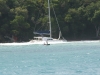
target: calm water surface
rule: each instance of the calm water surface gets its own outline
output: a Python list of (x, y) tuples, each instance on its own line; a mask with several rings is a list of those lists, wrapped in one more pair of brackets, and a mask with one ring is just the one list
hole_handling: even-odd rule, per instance
[(98, 42), (92, 42), (88, 43), (76, 43), (58, 44), (46, 46), (44, 45), (37, 45), (19, 46), (0, 46), (0, 75), (100, 75), (100, 43)]

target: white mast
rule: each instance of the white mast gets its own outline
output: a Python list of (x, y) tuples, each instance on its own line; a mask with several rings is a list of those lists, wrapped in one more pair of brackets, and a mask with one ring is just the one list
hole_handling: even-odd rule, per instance
[(48, 14), (49, 18), (49, 27), (50, 33), (50, 37), (52, 37), (51, 26), (51, 22), (50, 11), (50, 1), (48, 0), (48, 10), (49, 16)]

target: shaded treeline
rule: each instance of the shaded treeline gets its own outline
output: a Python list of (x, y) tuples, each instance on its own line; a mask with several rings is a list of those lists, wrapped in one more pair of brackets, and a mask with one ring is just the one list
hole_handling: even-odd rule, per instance
[[(75, 39), (91, 39), (98, 38), (100, 33), (100, 1), (98, 0), (50, 0), (51, 10), (51, 15), (52, 27), (52, 31), (53, 37), (58, 37), (58, 32), (59, 30), (57, 26), (56, 20), (54, 16), (53, 8), (51, 7), (54, 7), (62, 33), (65, 38), (70, 40)], [(7, 36), (8, 37), (16, 36), (18, 39), (18, 41), (28, 41), (28, 40), (33, 38), (34, 34), (33, 33), (34, 30), (48, 30), (48, 7), (47, 9), (48, 4), (47, 0), (0, 0), (0, 42), (4, 42), (8, 40)]]

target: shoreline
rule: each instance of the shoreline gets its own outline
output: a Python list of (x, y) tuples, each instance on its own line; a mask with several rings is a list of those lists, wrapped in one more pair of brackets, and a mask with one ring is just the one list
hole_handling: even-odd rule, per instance
[[(39, 43), (40, 42), (35, 43), (37, 42), (33, 43), (35, 42), (30, 43), (32, 42), (13, 42), (11, 43), (0, 43), (0, 46), (16, 46), (29, 45), (43, 45), (43, 42)], [(85, 43), (99, 43), (100, 41), (100, 40), (82, 40), (78, 41), (67, 41), (64, 43), (60, 43), (62, 42), (57, 43), (53, 42), (49, 44), (72, 44)]]

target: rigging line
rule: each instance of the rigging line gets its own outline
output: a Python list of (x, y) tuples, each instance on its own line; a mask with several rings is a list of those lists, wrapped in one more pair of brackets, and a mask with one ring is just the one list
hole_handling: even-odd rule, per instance
[[(36, 24), (35, 22), (34, 32), (36, 28), (36, 26), (37, 22)], [(38, 13), (37, 20), (39, 18), (39, 14), (41, 13)]]
[[(60, 28), (57, 17), (54, 9), (53, 5), (52, 6), (53, 10), (57, 23), (59, 29), (60, 31)], [(50, 2), (53, 4), (52, 1)]]
[[(52, 6), (53, 10), (57, 23), (61, 36), (63, 37), (61, 32), (60, 25), (59, 25), (57, 17), (54, 9), (53, 5)], [(52, 1), (50, 2), (53, 4)]]
[(60, 30), (60, 25), (59, 25), (57, 17), (53, 6), (52, 0), (51, 0), (53, 11), (57, 22), (59, 30), (59, 38), (58, 38), (59, 40), (62, 36), (62, 39), (66, 40), (62, 35), (61, 28)]
[[(37, 29), (37, 31), (41, 29), (43, 26), (43, 25)], [(35, 22), (34, 33), (35, 31), (37, 22), (36, 24)], [(40, 11), (39, 13), (37, 18), (39, 18)]]
[(41, 29), (43, 27), (42, 25), (40, 28), (39, 27), (37, 31)]

